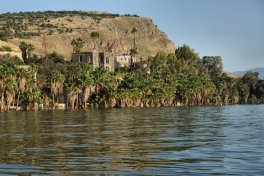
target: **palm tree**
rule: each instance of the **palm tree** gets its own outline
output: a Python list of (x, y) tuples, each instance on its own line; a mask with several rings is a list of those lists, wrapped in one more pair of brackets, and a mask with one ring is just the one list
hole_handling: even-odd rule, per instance
[(87, 75), (89, 74), (81, 76), (79, 80), (80, 82), (80, 86), (82, 89), (82, 108), (85, 109), (86, 109), (87, 105), (85, 104), (87, 104), (87, 100), (88, 100), (91, 94), (91, 89), (93, 84), (93, 80), (91, 76), (92, 75)]
[(78, 99), (78, 95), (80, 92), (80, 90), (76, 84), (74, 84), (68, 83), (70, 84), (65, 84), (67, 95), (67, 107), (70, 107), (71, 109), (75, 109), (75, 104), (78, 109), (78, 102), (77, 104)]
[(34, 88), (30, 94), (29, 93), (29, 97), (28, 100), (29, 98), (29, 103), (30, 107), (34, 109), (35, 110), (39, 109), (38, 108), (38, 104), (41, 103), (42, 103), (42, 93), (38, 88)]
[(24, 63), (28, 64), (29, 63), (29, 59), (31, 56), (31, 51), (35, 50), (34, 49), (34, 46), (32, 44), (24, 42), (23, 40), (22, 43), (21, 41), (19, 47), (22, 53), (22, 56)]
[(19, 47), (22, 52), (22, 57), (24, 61), (25, 64), (27, 60), (27, 48), (28, 46), (26, 42), (22, 41), (22, 43), (21, 41)]
[(17, 69), (14, 64), (8, 63), (4, 63), (0, 65), (0, 84), (1, 106), (1, 110), (4, 110), (5, 108), (5, 95), (6, 97), (7, 104), (8, 108), (7, 108), (9, 111), (10, 103), (14, 101), (13, 100), (16, 92), (16, 86), (15, 82), (16, 78), (16, 69)]
[(11, 103), (13, 102), (17, 89), (17, 85), (15, 81), (13, 79), (9, 78), (5, 81), (5, 88), (6, 100), (7, 106), (6, 110), (9, 111)]
[(1, 111), (5, 110), (4, 109), (5, 102), (4, 99), (5, 87), (5, 83), (7, 75), (7, 68), (5, 64), (4, 65), (0, 65), (0, 87), (1, 103)]
[(92, 32), (90, 35), (91, 39), (92, 38), (94, 42), (94, 49), (93, 47), (94, 51), (98, 45), (97, 46), (95, 42), (97, 42), (97, 44), (100, 36), (101, 35), (97, 32)]
[(22, 68), (20, 68), (19, 70), (18, 68), (17, 77), (18, 93), (17, 100), (16, 109), (18, 110), (19, 103), (20, 99), (20, 95), (24, 93), (26, 89), (26, 84), (27, 80), (29, 77), (29, 73), (27, 72), (28, 71)]
[(53, 107), (55, 104), (55, 98), (57, 103), (59, 101), (59, 97), (62, 95), (63, 91), (63, 85), (65, 81), (65, 77), (62, 73), (57, 70), (54, 70), (48, 75), (47, 80), (50, 84), (51, 93), (53, 98), (52, 97)]
[(133, 63), (133, 59), (138, 52), (137, 50), (136, 43), (136, 37), (137, 29), (135, 28), (133, 28), (131, 32), (132, 33), (134, 37), (133, 42), (133, 47), (130, 51), (131, 55), (131, 66)]
[(132, 33), (134, 37), (133, 44), (133, 49), (136, 49), (136, 37), (135, 36), (137, 32), (138, 32), (136, 28), (134, 27), (131, 32)]

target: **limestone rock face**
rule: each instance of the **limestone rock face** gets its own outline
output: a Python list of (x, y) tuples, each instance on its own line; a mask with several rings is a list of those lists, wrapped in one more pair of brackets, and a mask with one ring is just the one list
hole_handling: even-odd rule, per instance
[[(13, 39), (8, 39), (8, 42), (18, 46), (21, 40), (32, 43), (35, 47), (35, 54), (42, 56), (46, 50), (49, 53), (56, 52), (63, 55), (66, 59), (70, 59), (72, 51), (71, 40), (77, 38), (82, 38), (86, 43), (82, 51), (112, 52), (114, 54), (118, 54), (129, 51), (133, 46), (134, 36), (131, 32), (133, 28), (137, 28), (137, 33), (135, 34), (136, 40), (136, 45), (138, 49), (138, 53), (137, 57), (144, 59), (154, 55), (159, 51), (170, 52), (174, 52), (175, 46), (172, 41), (168, 38), (166, 34), (158, 29), (151, 19), (145, 17), (131, 16), (123, 16), (117, 15), (108, 17), (108, 13), (92, 12), (81, 12), (77, 13), (67, 12), (57, 15), (56, 12), (35, 12), (28, 14), (23, 13), (11, 14), (8, 15), (13, 17), (10, 22), (10, 18), (6, 18), (6, 14), (0, 15), (0, 24), (2, 28), (9, 24), (13, 23), (17, 26), (20, 26), (19, 31), (11, 26), (10, 31), (14, 33), (18, 33), (25, 34), (29, 33), (38, 34), (24, 38), (19, 37), (19, 35), (14, 35)], [(97, 32), (100, 36), (96, 38), (90, 37), (92, 32)]]

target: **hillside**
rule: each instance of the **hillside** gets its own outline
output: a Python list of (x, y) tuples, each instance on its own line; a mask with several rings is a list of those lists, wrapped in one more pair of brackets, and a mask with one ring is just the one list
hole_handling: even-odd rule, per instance
[[(139, 53), (138, 57), (146, 58), (155, 54), (159, 51), (171, 52), (175, 50), (175, 46), (168, 38), (165, 33), (161, 32), (153, 22), (151, 19), (144, 17), (139, 17), (136, 15), (125, 15), (121, 16), (117, 14), (95, 12), (73, 11), (61, 11), (59, 12), (51, 11), (45, 12), (34, 12), (12, 13), (0, 14), (0, 39), (12, 44), (18, 46), (21, 41), (25, 41), (31, 43), (35, 46), (35, 54), (43, 56), (46, 50), (49, 53), (56, 52), (63, 55), (66, 59), (70, 58), (72, 51), (71, 40), (79, 37), (85, 40), (86, 44), (82, 51), (92, 51), (92, 50), (112, 52), (116, 54), (128, 51), (133, 47), (133, 35), (131, 32), (133, 28), (137, 28), (136, 41)], [(99, 34), (99, 38), (91, 38), (91, 32), (95, 32)]]
[(248, 71), (254, 72), (258, 72), (259, 74), (259, 78), (263, 80), (264, 80), (264, 68), (253, 68), (255, 69), (251, 69), (246, 71), (237, 71), (233, 73), (241, 76), (242, 76)]
[(15, 45), (11, 43), (6, 43), (8, 42), (2, 41), (0, 39), (0, 55), (5, 56), (3, 55), (8, 55), (12, 57), (16, 57), (22, 60), (21, 52), (18, 46)]

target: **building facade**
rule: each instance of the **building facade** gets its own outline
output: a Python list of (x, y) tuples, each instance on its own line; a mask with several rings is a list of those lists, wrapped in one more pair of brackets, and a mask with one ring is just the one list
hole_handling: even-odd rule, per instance
[(122, 53), (124, 54), (117, 55), (115, 61), (115, 67), (118, 68), (123, 67), (127, 67), (131, 66), (133, 62), (132, 63), (132, 58), (130, 54), (128, 53)]
[(101, 67), (110, 71), (114, 71), (115, 67), (114, 66), (114, 60), (113, 56), (109, 53), (105, 53), (101, 52), (102, 53), (94, 52), (83, 52), (79, 53), (73, 53), (72, 56), (72, 62), (75, 63), (81, 63), (90, 64), (95, 68)]
[(99, 52), (82, 52), (80, 53), (73, 53), (72, 56), (72, 62), (75, 63), (83, 63), (90, 64), (95, 68), (101, 67), (110, 71), (114, 71), (119, 68), (122, 67), (129, 67), (134, 63), (136, 62), (134, 58), (128, 53), (124, 53), (119, 55), (114, 56), (112, 53), (103, 52), (97, 53)]

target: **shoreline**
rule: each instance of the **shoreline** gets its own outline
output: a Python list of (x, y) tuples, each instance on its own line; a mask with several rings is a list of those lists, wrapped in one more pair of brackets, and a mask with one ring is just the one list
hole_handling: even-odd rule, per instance
[(21, 109), (17, 110), (14, 108), (12, 110), (12, 107), (9, 111), (3, 110), (5, 111), (0, 111), (1, 113), (10, 112), (19, 112), (36, 111), (50, 112), (53, 111), (81, 111), (98, 110), (103, 110), (120, 109), (150, 109), (167, 108), (174, 108), (172, 107), (179, 108), (187, 108), (204, 107), (213, 107), (230, 106), (234, 106), (239, 105), (239, 106), (243, 105), (247, 106), (252, 105), (264, 105), (264, 103), (259, 103), (251, 104), (247, 103), (249, 104), (222, 104), (216, 105), (210, 104), (212, 105), (198, 105), (200, 106), (192, 105), (188, 106), (184, 105), (174, 106), (153, 106), (145, 107), (147, 106), (139, 107), (141, 106), (125, 107), (118, 107), (104, 108), (100, 107), (96, 108), (92, 108), (92, 107), (84, 109), (80, 108), (79, 109), (63, 108), (65, 109), (59, 108), (52, 108), (44, 109), (40, 108), (36, 109), (25, 109), (19, 108)]

